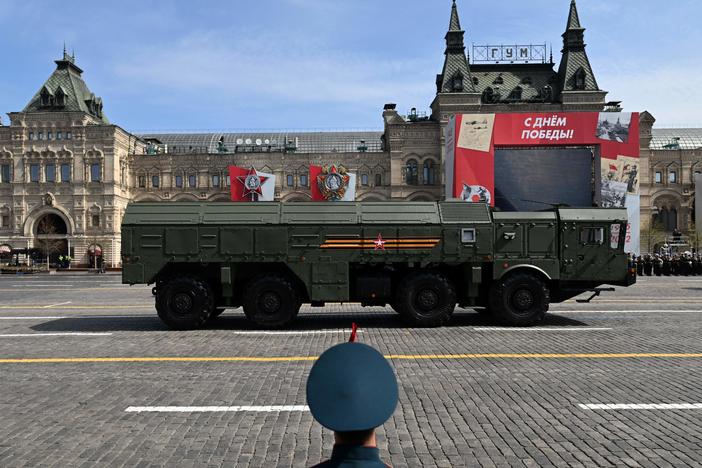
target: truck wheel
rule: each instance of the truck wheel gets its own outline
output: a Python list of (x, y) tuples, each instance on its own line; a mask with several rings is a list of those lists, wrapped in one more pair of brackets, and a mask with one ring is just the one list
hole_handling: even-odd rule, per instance
[(213, 311), (214, 305), (214, 295), (208, 283), (198, 278), (190, 277), (173, 278), (157, 289), (156, 304), (158, 315), (170, 328), (177, 330), (190, 330), (200, 328), (206, 323)]
[(549, 290), (542, 280), (529, 273), (516, 273), (496, 282), (493, 286), (490, 295), (490, 304), (489, 309), (494, 312), (494, 316), (506, 325), (517, 326), (529, 326), (541, 322), (549, 308), (550, 296)]
[(247, 318), (259, 326), (269, 328), (278, 328), (286, 326), (293, 321), (296, 317), (301, 305), (298, 293), (288, 280), (280, 276), (265, 275), (254, 279), (248, 284), (243, 295), (243, 309)]
[(424, 327), (438, 327), (444, 325), (451, 317), (457, 302), (455, 289), (448, 279), (442, 275), (434, 273), (413, 273), (404, 278), (397, 292), (397, 296), (395, 301), (396, 309), (404, 319), (412, 325)]

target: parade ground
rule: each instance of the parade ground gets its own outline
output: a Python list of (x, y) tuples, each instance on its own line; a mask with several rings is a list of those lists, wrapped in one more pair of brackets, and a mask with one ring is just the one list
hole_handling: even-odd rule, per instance
[(702, 277), (641, 278), (635, 287), (619, 289), (587, 304), (568, 303), (553, 305), (545, 322), (534, 328), (503, 328), (471, 310), (458, 310), (449, 326), (438, 329), (407, 328), (390, 308), (365, 309), (353, 304), (315, 309), (304, 307), (291, 330), (259, 331), (247, 323), (241, 310), (230, 310), (200, 331), (173, 332), (156, 317), (150, 287), (122, 285), (118, 274), (1, 275), (0, 281), (0, 466), (182, 466), (310, 466), (330, 456), (334, 436), (315, 422), (306, 407), (305, 382), (315, 358), (331, 345), (348, 340), (352, 322), (359, 323), (359, 341), (375, 346), (391, 360), (400, 385), (400, 402), (393, 416), (379, 431), (381, 458), (395, 466), (629, 466), (633, 467), (702, 466)]

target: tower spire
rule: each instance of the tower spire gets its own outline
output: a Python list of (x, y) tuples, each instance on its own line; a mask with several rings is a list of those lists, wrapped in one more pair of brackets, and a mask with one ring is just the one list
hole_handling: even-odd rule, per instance
[(451, 16), (450, 20), (449, 31), (462, 31), (460, 23), (460, 20), (457, 9), (456, 0), (452, 0), (452, 5)]
[(474, 92), (475, 89), (466, 55), (464, 39), (465, 32), (461, 27), (456, 1), (452, 1), (449, 29), (445, 37), (446, 43), (444, 68), (441, 74), (437, 76), (437, 93), (459, 93)]
[(570, 9), (567, 26), (567, 30), (583, 29), (581, 26), (577, 9), (576, 0), (571, 0)]
[(581, 24), (575, 0), (571, 0), (566, 30), (562, 35), (563, 39), (562, 59), (559, 69), (559, 79), (562, 92), (575, 91), (599, 91), (597, 83), (589, 60), (586, 51), (586, 46), (584, 37), (585, 29)]

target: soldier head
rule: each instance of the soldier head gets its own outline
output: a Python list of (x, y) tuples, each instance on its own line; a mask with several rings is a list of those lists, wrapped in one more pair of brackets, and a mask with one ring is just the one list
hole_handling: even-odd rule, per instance
[(375, 349), (365, 344), (350, 342), (334, 346), (323, 353), (312, 367), (308, 378), (306, 391), (308, 404), (313, 417), (323, 426), (335, 432), (336, 445), (375, 446), (375, 429), (383, 424), (394, 413), (398, 400), (398, 387), (394, 372), (387, 360)]

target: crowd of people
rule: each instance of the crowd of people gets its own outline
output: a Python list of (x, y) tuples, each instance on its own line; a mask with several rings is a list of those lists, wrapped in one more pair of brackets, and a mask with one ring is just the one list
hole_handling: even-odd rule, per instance
[(632, 256), (631, 260), (636, 267), (637, 276), (702, 276), (702, 255), (688, 251), (683, 253), (672, 253), (656, 254), (652, 255), (648, 254), (641, 256)]

